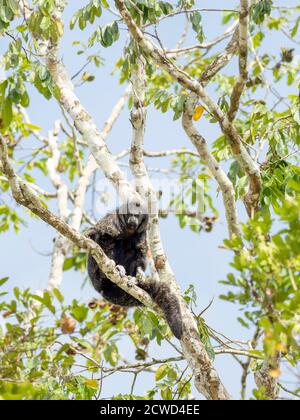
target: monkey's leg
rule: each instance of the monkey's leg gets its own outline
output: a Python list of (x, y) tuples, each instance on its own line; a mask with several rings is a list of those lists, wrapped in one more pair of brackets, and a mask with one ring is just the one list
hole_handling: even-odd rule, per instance
[(110, 302), (116, 305), (127, 307), (141, 306), (141, 303), (134, 298), (116, 285), (114, 283), (107, 279), (106, 279), (102, 281), (102, 288), (101, 293), (104, 298)]

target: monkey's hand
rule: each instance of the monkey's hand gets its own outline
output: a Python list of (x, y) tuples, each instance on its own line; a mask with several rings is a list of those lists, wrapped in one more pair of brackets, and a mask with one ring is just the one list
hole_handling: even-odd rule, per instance
[(116, 268), (118, 270), (121, 277), (125, 277), (126, 275), (126, 271), (124, 267), (120, 265), (117, 265)]

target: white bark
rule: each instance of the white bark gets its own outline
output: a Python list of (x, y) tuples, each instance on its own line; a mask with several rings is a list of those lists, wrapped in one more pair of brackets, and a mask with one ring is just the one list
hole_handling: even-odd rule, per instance
[[(57, 191), (58, 205), (58, 213), (62, 220), (67, 221), (70, 213), (68, 206), (68, 189), (66, 185), (62, 180), (57, 170), (61, 156), (59, 151), (58, 138), (60, 127), (60, 122), (57, 120), (53, 130), (48, 133), (48, 140), (51, 156), (47, 161), (46, 165), (51, 182)], [(54, 248), (51, 260), (51, 267), (49, 275), (48, 285), (49, 291), (60, 286), (62, 276), (63, 266), (67, 251), (66, 247), (67, 239), (61, 235), (58, 235), (55, 240)]]
[(233, 89), (231, 97), (230, 108), (228, 114), (228, 119), (232, 122), (235, 118), (239, 109), (240, 101), (244, 88), (248, 78), (248, 44), (249, 22), (249, 0), (240, 0), (239, 30), (239, 77)]

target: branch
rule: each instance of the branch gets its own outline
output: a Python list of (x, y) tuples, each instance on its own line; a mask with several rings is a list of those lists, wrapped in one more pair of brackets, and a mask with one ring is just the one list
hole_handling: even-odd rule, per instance
[(300, 399), (300, 393), (295, 392), (286, 388), (285, 386), (280, 383), (278, 385), (280, 389), (281, 389), (285, 392), (297, 398), (298, 399)]
[(247, 175), (249, 183), (249, 190), (244, 198), (244, 202), (249, 216), (252, 216), (259, 206), (259, 202), (261, 190), (261, 177), (259, 168), (243, 145), (240, 135), (226, 115), (222, 111), (218, 105), (208, 96), (201, 83), (191, 77), (177, 66), (165, 56), (164, 52), (159, 49), (147, 38), (136, 24), (125, 5), (125, 0), (116, 0), (116, 4), (132, 36), (144, 51), (147, 54), (152, 58), (157, 65), (165, 70), (168, 74), (185, 88), (195, 93), (202, 101), (219, 122), (222, 130), (227, 137), (233, 153), (241, 168)]
[(169, 18), (183, 14), (188, 15), (197, 12), (220, 12), (224, 13), (225, 12), (234, 13), (238, 14), (239, 12), (238, 10), (232, 9), (227, 9), (205, 8), (196, 8), (198, 9), (186, 10), (188, 9), (181, 10), (168, 14), (170, 15), (163, 16), (161, 19), (160, 18), (158, 23)]
[[(67, 221), (70, 213), (68, 206), (68, 189), (66, 185), (62, 180), (57, 170), (60, 158), (60, 153), (57, 140), (61, 124), (58, 120), (55, 124), (53, 131), (50, 131), (48, 137), (48, 142), (51, 153), (51, 157), (47, 161), (46, 165), (51, 182), (57, 191), (59, 216), (60, 216), (62, 220)], [(68, 241), (63, 235), (58, 235), (55, 241), (51, 261), (51, 266), (48, 283), (48, 288), (51, 290), (55, 288), (58, 288), (61, 282), (64, 261), (67, 254), (67, 247)]]
[(265, 360), (265, 361), (262, 368), (258, 371), (254, 373), (255, 382), (258, 388), (260, 388), (264, 389), (265, 395), (269, 400), (277, 400), (279, 395), (279, 393), (278, 378), (270, 375), (270, 371), (275, 368), (274, 367), (274, 366), (270, 364), (268, 360)]
[(234, 31), (233, 35), (230, 41), (223, 52), (219, 54), (211, 64), (206, 68), (201, 77), (200, 81), (203, 86), (206, 86), (211, 79), (223, 68), (226, 66), (238, 50), (239, 28), (237, 25)]
[(77, 97), (74, 93), (68, 74), (62, 62), (52, 55), (53, 56), (48, 56), (47, 63), (50, 72), (61, 93), (61, 97), (60, 101), (65, 110), (71, 116), (78, 131), (82, 134), (83, 138), (87, 143), (91, 152), (97, 163), (102, 169), (107, 179), (109, 179), (116, 187), (122, 200), (126, 201), (130, 196), (135, 197), (136, 196), (124, 174), (120, 169), (112, 155), (109, 151), (102, 133), (99, 132), (92, 119), (82, 105)]
[(217, 182), (222, 193), (229, 233), (230, 237), (234, 235), (240, 236), (241, 232), (240, 232), (235, 199), (235, 192), (232, 183), (217, 161), (210, 152), (205, 139), (200, 134), (195, 127), (193, 123), (193, 118), (195, 106), (195, 98), (192, 97), (188, 99), (182, 120), (184, 130), (196, 148), (199, 154)]
[(198, 154), (197, 152), (190, 150), (184, 149), (180, 149), (176, 150), (169, 150), (161, 151), (157, 152), (149, 151), (144, 150), (144, 156), (148, 157), (149, 158), (158, 158), (171, 156), (186, 155), (194, 156), (195, 157), (200, 158), (199, 152)]
[(239, 109), (240, 101), (244, 88), (248, 78), (248, 44), (249, 22), (249, 0), (240, 0), (239, 30), (239, 77), (233, 89), (231, 97), (230, 108), (228, 114), (229, 121), (232, 122), (235, 118)]
[(167, 54), (169, 58), (174, 57), (195, 51), (204, 49), (207, 50), (211, 49), (213, 47), (227, 38), (231, 36), (235, 29), (236, 29), (237, 25), (235, 22), (231, 27), (226, 30), (223, 34), (217, 37), (211, 41), (204, 44), (198, 44), (190, 47), (182, 48), (178, 48), (171, 50), (167, 50), (166, 53)]

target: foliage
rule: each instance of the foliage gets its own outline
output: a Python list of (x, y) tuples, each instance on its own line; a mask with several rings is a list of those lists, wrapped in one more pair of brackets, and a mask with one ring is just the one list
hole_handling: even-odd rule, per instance
[[(227, 247), (234, 251), (235, 256), (232, 265), (236, 272), (229, 274), (227, 280), (222, 283), (235, 289), (222, 297), (227, 301), (239, 303), (244, 310), (244, 318), (239, 321), (248, 328), (252, 325), (260, 325), (265, 331), (264, 351), (271, 358), (275, 356), (277, 352), (281, 352), (287, 356), (289, 362), (294, 366), (299, 359), (300, 353), (299, 333), (300, 301), (300, 245), (298, 232), (300, 227), (299, 217), (300, 213), (300, 200), (298, 184), (293, 184), (297, 188), (295, 194), (287, 198), (281, 205), (276, 208), (276, 218), (270, 219), (269, 214), (259, 215), (243, 227), (243, 240), (237, 238), (225, 243)], [(280, 230), (273, 232), (280, 222)]]
[[(52, 293), (32, 294), (29, 289), (23, 291), (14, 287), (12, 299), (8, 297), (4, 287), (9, 279), (5, 278), (0, 280), (0, 318), (1, 322), (0, 335), (0, 399), (16, 400), (21, 399), (57, 399), (61, 400), (68, 399), (82, 400), (100, 398), (103, 376), (120, 371), (123, 366), (118, 347), (120, 340), (127, 336), (136, 360), (131, 363), (147, 362), (150, 340), (155, 340), (159, 343), (170, 334), (166, 325), (153, 312), (139, 309), (135, 311), (133, 318), (127, 315), (127, 310), (101, 301), (92, 301), (87, 305), (74, 300), (68, 305), (60, 292), (56, 288)], [(178, 398), (184, 399), (190, 396), (190, 386), (185, 377), (179, 378), (179, 367), (175, 364), (160, 364), (156, 370), (153, 389), (148, 391), (151, 399), (158, 395), (163, 398), (178, 393)], [(140, 399), (140, 395), (131, 395), (130, 399)], [(124, 399), (126, 395), (119, 395), (118, 399)]]
[[(236, 305), (243, 312), (238, 320), (251, 337), (254, 331), (259, 331), (257, 342), (249, 354), (255, 356), (250, 368), (255, 372), (262, 367), (262, 359), (267, 360), (271, 367), (270, 374), (277, 379), (285, 374), (277, 360), (281, 358), (296, 373), (300, 359), (300, 245), (299, 241), (300, 189), (299, 148), (300, 144), (299, 49), (300, 6), (279, 6), (270, 0), (259, 0), (251, 10), (249, 50), (249, 72), (235, 124), (243, 139), (244, 145), (261, 169), (263, 186), (260, 201), (260, 211), (250, 220), (243, 224), (241, 237), (225, 241), (225, 249), (233, 252), (231, 272), (222, 283), (224, 287), (223, 299)], [(112, 397), (118, 399), (190, 399), (193, 391), (190, 371), (180, 362), (163, 360), (151, 366), (151, 345), (163, 346), (172, 338), (167, 324), (152, 311), (139, 308), (131, 312), (97, 301), (87, 304), (74, 300), (67, 303), (59, 291), (39, 293), (14, 288), (13, 296), (9, 295), (8, 279), (3, 277), (0, 281), (0, 399), (95, 399), (102, 396), (105, 377), (120, 371), (125, 364), (120, 349), (124, 337), (130, 344), (132, 359), (129, 364), (149, 363), (153, 376), (152, 388), (143, 396), (133, 389), (118, 391)], [(73, 79), (76, 89), (88, 82), (91, 86), (101, 71), (105, 53), (118, 52), (114, 71), (123, 85), (130, 81), (138, 59), (142, 54), (146, 61), (147, 79), (145, 106), (163, 114), (179, 125), (189, 93), (156, 64), (135, 42), (126, 38), (123, 21), (115, 14), (114, 2), (107, 0), (87, 0), (73, 7), (74, 13), (70, 20), (57, 16), (56, 0), (33, 0), (34, 11), (28, 20), (23, 19), (17, 0), (0, 0), (0, 34), (2, 43), (0, 93), (0, 134), (7, 142), (10, 156), (21, 179), (32, 185), (46, 185), (49, 178), (47, 163), (52, 153), (38, 121), (30, 122), (28, 115), (36, 93), (48, 101), (61, 99), (61, 94), (36, 47), (38, 39), (56, 46), (62, 37), (70, 37), (73, 51), (80, 63)], [(126, 5), (134, 20), (163, 51), (161, 28), (177, 16), (187, 20), (191, 29), (187, 39), (199, 45), (180, 55), (166, 55), (165, 59), (181, 68), (190, 77), (200, 80), (208, 65), (216, 59), (224, 44), (211, 48), (198, 47), (206, 42), (206, 14), (194, 0), (159, 1), (153, 0), (126, 1)], [(210, 173), (200, 158), (184, 153), (180, 153), (169, 162), (170, 172), (176, 174), (179, 187), (160, 216), (170, 218), (169, 209), (174, 212), (182, 229), (189, 228), (197, 235), (213, 231), (215, 224), (222, 218), (220, 194)], [(226, 136), (220, 133), (217, 121), (205, 108), (199, 99), (194, 117), (195, 126), (210, 133), (207, 142), (215, 158), (227, 172), (234, 188), (237, 203), (241, 202), (248, 188), (248, 179), (234, 158)], [(69, 186), (69, 201), (74, 202), (74, 190), (89, 153), (86, 142), (66, 116), (59, 142), (60, 159), (55, 170)], [(26, 228), (25, 215), (10, 200), (8, 183), (0, 169), (0, 235), (12, 229), (16, 233)], [(217, 73), (208, 88), (223, 112), (228, 112), (233, 88), (238, 77), (236, 66)], [(205, 314), (195, 315), (200, 337), (210, 358), (216, 358), (216, 335), (204, 322)], [(73, 246), (64, 261), (64, 271), (75, 270), (85, 271), (86, 255)], [(220, 20), (225, 25), (235, 22), (238, 17), (235, 9), (223, 13)], [(192, 285), (183, 297), (193, 310), (197, 301)], [(37, 190), (45, 206), (57, 205), (55, 194), (43, 194)], [(87, 204), (82, 231), (93, 216), (93, 207)], [(255, 389), (253, 398), (266, 399), (265, 389)], [(272, 38), (280, 41), (269, 48)], [(23, 150), (29, 150), (29, 155), (24, 156)], [(140, 374), (140, 368), (135, 368), (134, 373)], [(297, 388), (292, 396), (300, 395)], [(97, 69), (92, 73), (91, 66)]]

